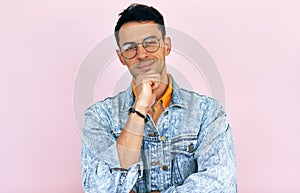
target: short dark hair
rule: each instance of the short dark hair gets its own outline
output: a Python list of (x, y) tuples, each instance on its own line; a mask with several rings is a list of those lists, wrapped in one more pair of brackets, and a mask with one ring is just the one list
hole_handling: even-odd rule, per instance
[(134, 3), (136, 4), (132, 4), (122, 12), (119, 14), (119, 18), (115, 27), (115, 37), (118, 45), (119, 43), (119, 31), (122, 25), (129, 22), (135, 22), (152, 21), (158, 24), (164, 38), (166, 32), (164, 24), (164, 20), (162, 14), (156, 9), (151, 6), (140, 4)]

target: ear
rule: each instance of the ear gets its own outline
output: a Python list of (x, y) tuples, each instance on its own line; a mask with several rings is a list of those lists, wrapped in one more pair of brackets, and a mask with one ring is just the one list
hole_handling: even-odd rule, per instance
[(166, 37), (165, 40), (165, 56), (168, 56), (170, 54), (171, 50), (171, 38), (170, 37)]
[(123, 65), (126, 65), (125, 61), (122, 55), (120, 50), (116, 50), (116, 52), (120, 61)]

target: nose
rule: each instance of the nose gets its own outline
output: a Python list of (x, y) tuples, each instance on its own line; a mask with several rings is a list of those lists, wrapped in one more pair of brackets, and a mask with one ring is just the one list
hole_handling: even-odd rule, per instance
[(142, 44), (138, 45), (137, 46), (137, 56), (139, 59), (143, 59), (147, 57), (148, 53), (144, 48), (142, 45)]

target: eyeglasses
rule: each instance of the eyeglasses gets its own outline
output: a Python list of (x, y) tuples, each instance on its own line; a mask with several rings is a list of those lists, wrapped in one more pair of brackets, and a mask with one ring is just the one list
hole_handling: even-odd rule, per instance
[(140, 43), (130, 42), (126, 43), (122, 46), (120, 50), (123, 57), (127, 59), (131, 59), (135, 57), (137, 54), (138, 45), (142, 44), (143, 47), (147, 52), (152, 53), (156, 52), (160, 47), (160, 41), (162, 38), (162, 37), (158, 39), (158, 38), (154, 36), (151, 36), (146, 38)]

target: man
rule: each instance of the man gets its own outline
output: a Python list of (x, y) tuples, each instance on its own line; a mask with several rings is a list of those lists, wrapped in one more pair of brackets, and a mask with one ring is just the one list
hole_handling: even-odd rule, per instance
[(82, 181), (84, 190), (89, 193), (104, 192), (133, 192), (137, 193), (146, 192), (160, 192), (164, 193), (173, 192), (224, 192), (228, 193), (236, 192), (236, 173), (235, 156), (230, 127), (227, 121), (225, 111), (214, 99), (185, 90), (179, 87), (172, 76), (167, 73), (165, 58), (171, 51), (171, 39), (166, 36), (163, 17), (155, 8), (134, 3), (121, 13), (115, 29), (115, 34), (118, 46), (117, 54), (121, 63), (127, 66), (133, 78), (132, 84), (127, 90), (103, 101), (98, 102), (86, 110), (83, 132), (82, 151)]

